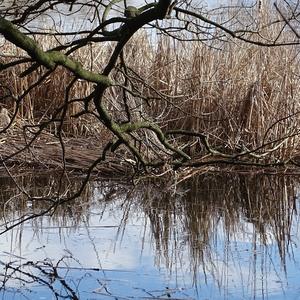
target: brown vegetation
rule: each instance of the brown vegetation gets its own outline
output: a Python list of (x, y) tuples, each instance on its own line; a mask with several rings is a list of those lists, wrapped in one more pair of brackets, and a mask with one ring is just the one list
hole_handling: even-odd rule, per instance
[[(111, 76), (116, 84), (106, 89), (103, 100), (115, 123), (119, 125), (128, 122), (150, 121), (161, 127), (171, 145), (203, 163), (208, 159), (246, 157), (254, 162), (273, 163), (297, 162), (300, 148), (299, 139), (300, 118), (299, 69), (298, 46), (265, 47), (227, 38), (211, 40), (206, 44), (200, 41), (182, 41), (162, 35), (157, 39), (140, 30), (127, 44)], [(25, 134), (42, 126), (44, 131), (56, 134), (59, 126), (65, 137), (91, 137), (98, 141), (97, 147), (101, 149), (112, 140), (112, 134), (99, 118), (91, 101), (86, 101), (93, 91), (93, 84), (83, 80), (78, 80), (71, 85), (74, 74), (60, 66), (42, 81), (44, 70), (42, 67), (29, 72), (31, 64), (19, 64), (0, 72), (1, 85), (0, 89), (1, 105), (7, 108), (11, 115), (16, 114), (14, 122), (14, 133), (23, 128)], [(179, 153), (162, 145), (156, 132), (152, 128), (124, 131), (148, 160), (159, 159), (163, 153), (175, 156)], [(72, 54), (87, 70), (101, 73), (110, 58), (113, 42), (99, 44), (94, 44), (78, 50)], [(267, 24), (269, 17), (266, 12), (259, 11), (254, 14), (264, 40), (274, 40), (278, 31), (276, 23), (265, 28), (260, 24)], [(7, 41), (1, 47), (1, 61), (6, 63), (17, 58), (22, 58), (25, 54)], [(37, 36), (38, 43), (47, 49), (56, 45), (57, 41), (48, 36), (42, 38)], [(183, 131), (200, 135), (182, 135)], [(70, 92), (66, 98), (66, 88), (70, 85)], [(65, 115), (62, 108), (67, 104)], [(283, 35), (292, 35), (288, 30)], [(61, 127), (60, 121), (63, 115), (63, 123)]]
[[(238, 43), (230, 45), (223, 49), (215, 49), (198, 42), (183, 43), (177, 42), (171, 45), (170, 40), (162, 36), (156, 44), (151, 44), (149, 39), (143, 35), (139, 35), (129, 43), (125, 50), (126, 64), (130, 66), (131, 74), (137, 74), (145, 80), (144, 84), (138, 82), (138, 78), (133, 82), (143, 88), (142, 93), (149, 98), (148, 105), (138, 98), (128, 94), (130, 109), (138, 119), (138, 111), (148, 118), (156, 120), (165, 130), (176, 129), (190, 130), (208, 134), (210, 142), (213, 146), (228, 153), (248, 149), (254, 149), (266, 144), (262, 151), (274, 151), (273, 156), (279, 159), (290, 159), (299, 154), (299, 122), (300, 102), (298, 89), (300, 81), (297, 71), (300, 67), (296, 47), (261, 48), (257, 46)], [(62, 68), (58, 68), (47, 80), (29, 92), (19, 107), (16, 125), (33, 124), (41, 123), (51, 118), (56, 109), (64, 103), (64, 89), (71, 80), (71, 75)], [(67, 115), (64, 121), (64, 134), (68, 136), (100, 136), (103, 144), (110, 136), (102, 125), (91, 115), (75, 116), (83, 109), (83, 105), (79, 100), (91, 91), (91, 84), (79, 81), (72, 90), (72, 99), (79, 99), (69, 104)], [(1, 81), (3, 87), (0, 91), (2, 96), (8, 86), (13, 96), (2, 100), (2, 106), (7, 107), (12, 115), (15, 108), (14, 95), (18, 95), (39, 78), (39, 70), (20, 80), (19, 76), (25, 69), (18, 66), (1, 73)], [(116, 87), (110, 88), (106, 98), (112, 113), (116, 119), (127, 121), (122, 102), (122, 92)], [(185, 139), (186, 146), (192, 155), (199, 155), (200, 145), (196, 140)], [(16, 54), (13, 45), (6, 46), (6, 53)], [(55, 123), (49, 123), (49, 132), (55, 132)], [(101, 66), (97, 57), (98, 64), (92, 64), (95, 71)], [(75, 54), (82, 60), (86, 59), (81, 52)], [(97, 50), (104, 57), (105, 49)], [(162, 98), (158, 100), (158, 92)]]

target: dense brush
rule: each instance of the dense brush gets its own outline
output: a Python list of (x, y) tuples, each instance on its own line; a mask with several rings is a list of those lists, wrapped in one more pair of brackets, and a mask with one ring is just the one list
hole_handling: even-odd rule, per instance
[[(200, 132), (207, 135), (211, 145), (222, 152), (231, 153), (259, 148), (257, 154), (268, 153), (277, 158), (284, 159), (292, 158), (299, 152), (300, 104), (299, 88), (300, 84), (298, 51), (297, 46), (263, 47), (236, 41), (227, 41), (220, 47), (220, 42), (216, 42), (218, 47), (214, 47), (213, 43), (208, 46), (201, 42), (194, 41), (186, 42), (175, 41), (162, 35), (154, 42), (143, 32), (139, 33), (124, 48), (124, 62), (128, 68), (129, 88), (134, 88), (134, 95), (127, 93), (127, 104), (133, 121), (141, 117), (156, 121), (164, 130), (173, 129), (181, 129)], [(26, 95), (20, 104), (17, 119), (31, 123), (41, 122), (50, 118), (57, 107), (61, 106), (65, 100), (65, 89), (72, 79), (71, 73), (59, 66), (52, 74)], [(104, 129), (97, 118), (87, 114), (77, 118), (71, 117), (83, 110), (83, 103), (79, 101), (69, 104), (63, 129), (65, 134), (80, 135), (100, 135)], [(22, 64), (0, 73), (2, 85), (0, 92), (1, 96), (8, 91), (2, 87), (8, 87), (13, 96), (21, 95), (28, 87), (38, 80), (45, 70), (39, 69), (24, 77), (18, 77), (30, 66)], [(101, 73), (111, 53), (112, 44), (87, 46), (73, 54), (86, 68)], [(124, 94), (119, 86), (107, 89), (105, 100), (116, 121), (128, 121), (124, 101)], [(92, 84), (79, 80), (71, 90), (71, 99), (80, 99), (88, 95), (92, 90)], [(198, 142), (176, 136), (173, 141), (182, 147), (188, 146), (190, 154), (200, 154), (203, 149)], [(8, 61), (12, 58), (20, 57), (24, 54), (9, 43), (2, 45), (2, 61)], [(119, 84), (124, 84), (125, 79), (121, 64), (112, 76)], [(1, 102), (12, 112), (15, 108), (16, 102), (6, 98)], [(53, 42), (49, 36), (39, 42), (49, 45)], [(148, 97), (149, 101), (140, 100), (136, 95), (139, 91), (143, 97)]]

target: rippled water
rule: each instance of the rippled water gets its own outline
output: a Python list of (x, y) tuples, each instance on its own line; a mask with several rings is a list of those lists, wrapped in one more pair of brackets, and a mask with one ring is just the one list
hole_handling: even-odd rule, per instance
[[(199, 177), (163, 192), (162, 185), (152, 184), (135, 187), (103, 182), (91, 183), (85, 196), (60, 208), (50, 216), (45, 216), (26, 223), (0, 236), (1, 283), (1, 299), (57, 299), (91, 299), (298, 299), (300, 295), (300, 284), (298, 279), (300, 258), (299, 247), (300, 243), (298, 210), (299, 206), (298, 184), (294, 178), (271, 176), (225, 175), (212, 174)], [(9, 189), (2, 185), (2, 199)], [(27, 201), (26, 210), (33, 210), (33, 206)], [(14, 213), (7, 210), (7, 219)], [(45, 181), (35, 185), (42, 188)]]

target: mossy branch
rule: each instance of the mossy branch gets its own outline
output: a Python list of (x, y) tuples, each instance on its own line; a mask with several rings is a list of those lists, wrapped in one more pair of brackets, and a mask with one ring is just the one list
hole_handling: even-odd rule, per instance
[(80, 63), (71, 59), (67, 56), (60, 52), (55, 51), (51, 51), (51, 52), (46, 53), (51, 59), (53, 61), (57, 64), (61, 65), (65, 67), (71, 71), (78, 77), (85, 80), (97, 83), (100, 83), (106, 86), (110, 86), (114, 83), (108, 78), (110, 77), (106, 76), (93, 72), (84, 69)]
[(41, 63), (41, 64), (50, 69), (54, 69), (55, 64), (48, 55), (45, 55), (45, 53), (37, 44), (33, 39), (27, 36), (20, 31), (9, 21), (1, 17), (0, 18), (0, 31), (7, 40), (26, 51), (30, 56)]
[(198, 137), (205, 148), (210, 154), (215, 155), (219, 155), (225, 157), (229, 157), (231, 156), (222, 153), (214, 149), (210, 146), (208, 141), (208, 137), (204, 134), (197, 132), (185, 130), (170, 130), (165, 133), (167, 135), (180, 135), (193, 136)]
[[(114, 122), (109, 113), (99, 100), (102, 99), (103, 94), (105, 89), (104, 89), (100, 86), (98, 86), (95, 91), (94, 96), (94, 103), (99, 114), (99, 118), (102, 123), (118, 138), (118, 146), (122, 144), (124, 144), (144, 167), (145, 166), (148, 165), (139, 152), (130, 141), (130, 139), (116, 122)], [(112, 147), (113, 149), (116, 148)]]
[(60, 52), (56, 51), (51, 51), (47, 52), (43, 51), (33, 39), (27, 36), (15, 27), (11, 22), (0, 17), (0, 33), (9, 41), (18, 47), (24, 50), (29, 54), (31, 58), (47, 68), (52, 70), (58, 65), (62, 65), (71, 71), (79, 78), (87, 80), (96, 83), (100, 83), (106, 87), (112, 85), (112, 81), (106, 76), (85, 70), (79, 62), (73, 60), (64, 54)]
[(159, 140), (163, 145), (167, 149), (177, 154), (185, 160), (190, 160), (190, 157), (186, 153), (181, 150), (174, 147), (166, 140), (166, 137), (162, 131), (159, 126), (154, 123), (145, 121), (130, 123), (126, 123), (120, 125), (113, 121), (109, 113), (103, 105), (97, 100), (101, 99), (104, 91), (100, 86), (95, 92), (94, 97), (95, 97), (94, 102), (98, 112), (101, 121), (118, 139), (118, 145), (123, 144), (127, 147), (140, 162), (141, 164), (145, 166), (149, 165), (143, 158), (141, 153), (138, 150), (131, 142), (128, 133), (142, 129), (148, 129), (154, 132)]
[(140, 121), (142, 122), (129, 123), (123, 124), (119, 126), (121, 132), (129, 133), (130, 132), (135, 131), (139, 129), (148, 129), (154, 132), (159, 140), (163, 145), (165, 148), (177, 154), (181, 157), (186, 160), (190, 160), (190, 158), (186, 153), (179, 149), (172, 146), (167, 140), (165, 135), (157, 124), (150, 122), (146, 122)]

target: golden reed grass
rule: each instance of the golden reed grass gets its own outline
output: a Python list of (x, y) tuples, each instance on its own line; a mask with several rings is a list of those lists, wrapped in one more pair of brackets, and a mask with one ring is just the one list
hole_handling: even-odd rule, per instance
[[(291, 136), (299, 131), (300, 96), (299, 89), (300, 79), (297, 73), (299, 66), (297, 47), (263, 48), (242, 43), (230, 44), (227, 49), (221, 51), (210, 48), (200, 43), (193, 42), (188, 44), (177, 43), (175, 47), (171, 47), (167, 41), (160, 41), (152, 68), (157, 72), (151, 74), (150, 80), (156, 83), (159, 89), (170, 95), (174, 95), (172, 102), (174, 106), (163, 119), (168, 128), (179, 128), (207, 133), (213, 146), (230, 151), (242, 147), (254, 149), (264, 144), (270, 143), (266, 149), (275, 147), (276, 143), (271, 142), (278, 140), (277, 144), (285, 137), (290, 136), (275, 154), (285, 158), (295, 155), (294, 151), (299, 151), (299, 136)], [(160, 114), (161, 110), (159, 104), (155, 113)]]
[[(127, 94), (128, 105), (135, 119), (142, 116), (155, 121), (164, 129), (181, 129), (197, 131), (207, 134), (210, 142), (215, 148), (227, 153), (258, 148), (265, 144), (257, 153), (270, 152), (268, 157), (286, 159), (298, 156), (300, 148), (298, 131), (300, 127), (300, 94), (299, 59), (297, 46), (273, 47), (261, 47), (237, 41), (228, 41), (219, 48), (208, 46), (201, 42), (180, 42), (161, 36), (154, 42), (143, 31), (129, 41), (124, 50), (125, 64), (130, 67), (129, 78), (143, 96), (150, 97), (148, 104), (134, 95)], [(71, 73), (59, 67), (42, 83), (28, 93), (21, 103), (18, 118), (32, 122), (39, 122), (48, 119), (55, 109), (64, 103), (64, 92), (67, 85), (71, 80)], [(83, 104), (79, 101), (69, 105), (64, 126), (65, 134), (81, 135), (103, 135), (105, 130), (94, 117), (88, 114), (76, 119), (71, 117), (83, 109)], [(42, 71), (40, 69), (23, 78), (18, 77), (28, 66), (22, 65), (0, 72), (1, 86), (8, 86), (14, 95), (19, 95), (40, 77)], [(101, 72), (111, 53), (112, 44), (87, 46), (73, 54), (88, 69)], [(125, 113), (123, 100), (124, 96), (119, 87), (112, 87), (105, 93), (105, 100), (109, 109), (117, 120), (123, 121)], [(81, 99), (92, 91), (92, 84), (79, 80), (71, 90), (71, 98)], [(11, 44), (5, 43), (2, 47), (2, 60), (25, 55)], [(190, 154), (199, 153), (203, 150), (198, 143), (181, 137), (173, 142), (189, 145)], [(112, 76), (122, 84), (125, 77), (116, 71)], [(11, 101), (4, 103), (11, 111), (16, 104)], [(43, 46), (54, 42), (49, 38), (43, 38)], [(0, 94), (5, 92), (1, 87)], [(272, 37), (272, 32), (268, 34)]]

